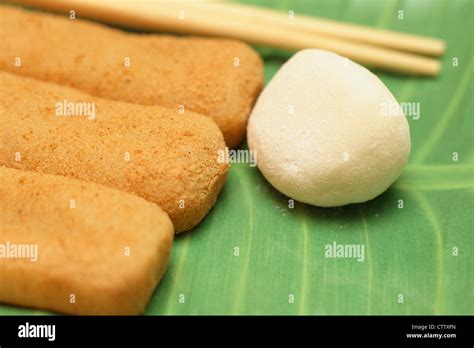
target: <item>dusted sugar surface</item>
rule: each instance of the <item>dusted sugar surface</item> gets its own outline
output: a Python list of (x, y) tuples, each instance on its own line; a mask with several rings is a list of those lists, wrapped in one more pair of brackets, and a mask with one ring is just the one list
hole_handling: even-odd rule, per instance
[(290, 197), (302, 202), (325, 207), (338, 206), (370, 200), (382, 193), (398, 178), (406, 164), (410, 149), (410, 137), (408, 123), (402, 112), (389, 114), (390, 108), (398, 102), (379, 78), (363, 67), (334, 53), (313, 49), (299, 51), (280, 69), (261, 94), (250, 117), (247, 131), (249, 148), (258, 152), (258, 166), (265, 177), (275, 188)]

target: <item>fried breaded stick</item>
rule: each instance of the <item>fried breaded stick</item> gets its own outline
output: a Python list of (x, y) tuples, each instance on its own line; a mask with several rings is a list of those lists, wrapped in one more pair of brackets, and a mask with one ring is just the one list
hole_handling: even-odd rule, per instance
[[(87, 21), (38, 12), (34, 13), (8, 6), (0, 6), (0, 69), (23, 75), (70, 86), (103, 98), (147, 105), (161, 105), (186, 112), (193, 111), (211, 117), (220, 128), (229, 147), (236, 147), (243, 139), (248, 116), (262, 85), (263, 76), (262, 61), (256, 52), (244, 43), (232, 40), (131, 34)], [(19, 57), (21, 66), (17, 66)]]
[(0, 167), (0, 301), (15, 304), (75, 314), (121, 315), (142, 313), (155, 287), (165, 272), (174, 234), (171, 220), (158, 206), (137, 196), (104, 186), (64, 177)]
[[(225, 181), (229, 163), (219, 162), (219, 153), (226, 150), (222, 134), (213, 121), (205, 116), (191, 113), (181, 114), (176, 110), (155, 106), (144, 106), (100, 99), (67, 87), (0, 72), (0, 164), (19, 169), (62, 175), (106, 185), (139, 195), (148, 200), (157, 203), (170, 217), (177, 232), (188, 230), (197, 224), (215, 203), (218, 194)], [(76, 114), (81, 111), (94, 111), (94, 116)]]

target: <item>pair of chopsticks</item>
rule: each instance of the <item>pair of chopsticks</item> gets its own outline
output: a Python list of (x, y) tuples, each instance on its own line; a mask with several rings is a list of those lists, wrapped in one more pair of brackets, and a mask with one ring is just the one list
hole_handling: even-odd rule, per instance
[(412, 35), (300, 15), (285, 13), (254, 6), (217, 1), (135, 1), (105, 0), (101, 1), (39, 0), (19, 0), (18, 2), (37, 7), (61, 11), (74, 10), (78, 17), (88, 17), (111, 23), (140, 29), (169, 31), (182, 33), (226, 37), (238, 39), (255, 44), (290, 50), (299, 50), (309, 48), (317, 48), (332, 51), (367, 66), (395, 72), (418, 75), (435, 76), (440, 72), (440, 62), (433, 57), (442, 55), (446, 47), (444, 41), (437, 39)]

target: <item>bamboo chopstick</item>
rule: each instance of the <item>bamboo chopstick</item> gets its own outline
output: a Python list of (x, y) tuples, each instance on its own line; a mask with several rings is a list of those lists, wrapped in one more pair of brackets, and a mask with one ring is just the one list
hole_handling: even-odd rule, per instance
[[(224, 2), (214, 2), (188, 3), (187, 8), (192, 10), (192, 17), (200, 13), (202, 20), (206, 17), (217, 18), (224, 23), (239, 22), (241, 39), (243, 37), (249, 42), (282, 48), (294, 49), (298, 50), (310, 47), (315, 47), (330, 50), (364, 64), (393, 71), (425, 75), (438, 75), (440, 68), (439, 62), (433, 59), (411, 54), (345, 40), (337, 35), (333, 37), (326, 35), (312, 35), (306, 30), (302, 31), (301, 27), (307, 28), (307, 24), (294, 26), (288, 16), (272, 10), (237, 4), (231, 4)], [(406, 37), (407, 47), (419, 45), (418, 50), (426, 53), (441, 54), (444, 50), (444, 41), (386, 31), (380, 32), (374, 29), (357, 26), (341, 24), (341, 27), (347, 27), (346, 32), (352, 27), (360, 29), (360, 33), (367, 31), (368, 40), (376, 41), (382, 39), (386, 32), (388, 35), (385, 46), (403, 46), (402, 42)], [(313, 21), (312, 17), (306, 17), (308, 23), (320, 25), (319, 20)], [(340, 25), (336, 22), (326, 21), (335, 27)]]
[(432, 76), (437, 75), (440, 70), (440, 65), (437, 60), (391, 49), (369, 45), (358, 42), (350, 42), (339, 38), (315, 34), (299, 28), (291, 28), (287, 26), (277, 25), (268, 20), (269, 14), (260, 19), (248, 14), (249, 8), (244, 8), (245, 15), (241, 14), (241, 8), (234, 11), (234, 4), (191, 2), (152, 2), (140, 1), (136, 2), (112, 0), (96, 1), (66, 1), (21, 0), (17, 2), (39, 7), (62, 11), (75, 10), (78, 17), (88, 17), (111, 23), (144, 29), (172, 31), (183, 33), (227, 37), (244, 40), (251, 43), (292, 50), (299, 50), (307, 48), (318, 48), (332, 51), (366, 65), (391, 71), (412, 74)]
[(443, 54), (445, 50), (445, 43), (443, 40), (397, 32), (341, 22), (297, 14), (291, 17), (286, 13), (260, 7), (233, 3), (212, 1), (211, 3), (199, 3), (200, 8), (205, 8), (221, 15), (232, 15), (235, 17), (245, 18), (247, 22), (256, 21), (260, 22), (264, 21), (270, 25), (291, 30), (298, 30), (319, 35), (322, 35), (378, 46), (424, 55), (439, 56)]

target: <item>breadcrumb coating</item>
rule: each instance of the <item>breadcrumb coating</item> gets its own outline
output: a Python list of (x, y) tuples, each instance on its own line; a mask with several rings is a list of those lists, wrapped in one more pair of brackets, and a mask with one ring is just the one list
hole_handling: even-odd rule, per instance
[[(145, 106), (101, 99), (71, 88), (22, 77), (0, 71), (0, 132), (1, 146), (0, 164), (13, 168), (66, 176), (117, 188), (140, 196), (159, 205), (170, 217), (177, 233), (188, 230), (198, 224), (215, 203), (219, 192), (225, 182), (229, 163), (220, 163), (218, 153), (227, 151), (222, 134), (214, 122), (207, 117), (189, 112), (181, 115), (178, 111), (158, 106)], [(61, 106), (70, 103), (94, 105), (95, 118), (78, 115), (63, 115)]]
[[(171, 220), (157, 205), (134, 195), (111, 188), (65, 177), (18, 170), (0, 166), (0, 243), (5, 249), (0, 268), (0, 301), (18, 305), (46, 309), (70, 314), (93, 315), (129, 315), (143, 313), (153, 291), (166, 269), (174, 235)], [(26, 248), (36, 247), (36, 259), (24, 257)]]
[[(238, 41), (225, 39), (136, 34), (129, 33), (100, 24), (78, 19), (71, 20), (67, 17), (38, 12), (32, 12), (9, 6), (0, 6), (0, 52), (0, 69), (14, 73), (77, 88), (95, 96), (115, 100), (147, 105), (160, 105), (185, 112), (192, 111), (211, 117), (223, 132), (227, 145), (232, 148), (242, 143), (249, 114), (263, 83), (263, 63), (258, 54), (246, 44)], [(18, 66), (18, 57), (22, 66)]]

